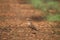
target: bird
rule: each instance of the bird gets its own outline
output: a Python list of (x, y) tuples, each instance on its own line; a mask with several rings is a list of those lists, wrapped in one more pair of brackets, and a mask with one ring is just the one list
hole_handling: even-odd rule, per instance
[(27, 21), (28, 28), (30, 28), (32, 30), (39, 31), (37, 29), (33, 24), (31, 19), (29, 18), (27, 18), (28, 23)]

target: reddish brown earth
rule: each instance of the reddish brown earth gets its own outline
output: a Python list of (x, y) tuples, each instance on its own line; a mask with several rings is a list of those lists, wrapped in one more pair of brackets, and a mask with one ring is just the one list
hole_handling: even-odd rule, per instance
[[(0, 0), (0, 40), (60, 40), (60, 25), (57, 25), (56, 23), (44, 21), (42, 18), (42, 21), (40, 20), (31, 19), (32, 16), (39, 17), (37, 16), (42, 16), (43, 15), (42, 12), (33, 8), (32, 5), (28, 4), (20, 4), (18, 0), (13, 0), (15, 1), (11, 0), (7, 0), (3, 1), (5, 0)], [(31, 23), (30, 25), (28, 24)], [(41, 18), (40, 17), (40, 19), (41, 19)], [(29, 20), (31, 21), (28, 21)]]

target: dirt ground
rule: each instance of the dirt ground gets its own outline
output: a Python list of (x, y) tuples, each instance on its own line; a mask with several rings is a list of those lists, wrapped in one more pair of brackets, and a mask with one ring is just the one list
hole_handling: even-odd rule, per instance
[[(19, 0), (13, 0), (15, 1), (11, 0), (7, 0), (3, 1), (5, 0), (0, 0), (0, 40), (60, 40), (60, 24), (57, 24), (53, 22), (48, 22), (44, 20), (43, 19), (43, 18), (38, 19), (38, 17), (42, 16), (43, 14), (44, 13), (40, 11), (33, 8), (32, 5), (28, 4), (21, 4), (20, 5)], [(34, 18), (32, 18), (32, 16), (37, 16)], [(36, 19), (37, 19), (37, 20), (36, 21)]]

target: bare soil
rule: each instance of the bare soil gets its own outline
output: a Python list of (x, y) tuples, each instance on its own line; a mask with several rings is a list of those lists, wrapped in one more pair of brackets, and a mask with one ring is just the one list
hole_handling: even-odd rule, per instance
[[(60, 23), (57, 24), (56, 22), (50, 22), (43, 20), (44, 19), (40, 17), (43, 16), (43, 12), (39, 10), (34, 9), (32, 5), (28, 4), (21, 4), (17, 1), (19, 0), (12, 1), (14, 0), (7, 0), (3, 1), (5, 0), (0, 0), (0, 40), (60, 40)], [(32, 18), (33, 15), (35, 18)], [(39, 17), (41, 18), (38, 18)], [(37, 19), (37, 20), (36, 21), (36, 19)]]

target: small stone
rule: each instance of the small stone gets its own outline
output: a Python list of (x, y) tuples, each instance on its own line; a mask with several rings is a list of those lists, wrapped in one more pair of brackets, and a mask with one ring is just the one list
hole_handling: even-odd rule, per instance
[(28, 34), (25, 35), (28, 36)]
[(42, 38), (41, 40), (43, 40)]
[(41, 39), (36, 39), (39, 40)]
[(8, 38), (3, 38), (4, 40)]
[(24, 30), (20, 30), (17, 32), (24, 32)]

